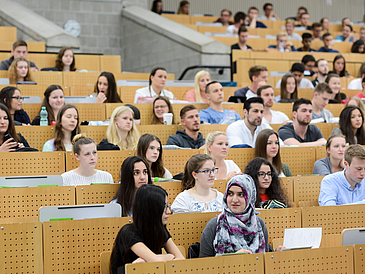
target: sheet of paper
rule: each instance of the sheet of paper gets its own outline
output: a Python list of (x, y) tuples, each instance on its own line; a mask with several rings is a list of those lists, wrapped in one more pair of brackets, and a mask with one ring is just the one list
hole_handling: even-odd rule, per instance
[(285, 229), (283, 246), (287, 248), (294, 248), (312, 246), (312, 248), (319, 248), (319, 247), (321, 243), (322, 233), (322, 228), (320, 227), (317, 227), (313, 228), (297, 228)]

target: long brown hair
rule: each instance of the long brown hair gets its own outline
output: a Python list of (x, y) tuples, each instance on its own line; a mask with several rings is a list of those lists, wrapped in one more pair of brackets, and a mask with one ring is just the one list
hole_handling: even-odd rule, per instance
[(9, 109), (4, 104), (0, 103), (0, 110), (1, 110), (5, 111), (8, 118), (9, 123), (8, 126), (7, 130), (4, 135), (9, 134), (13, 137), (14, 141), (19, 142), (20, 142), (20, 140), (16, 132), (14, 125)]
[(8, 76), (10, 84), (16, 84), (19, 80), (19, 76), (17, 72), (17, 66), (18, 62), (23, 61), (27, 63), (28, 67), (27, 75), (24, 77), (24, 81), (33, 81), (32, 77), (31, 76), (31, 70), (29, 61), (24, 58), (17, 58), (16, 60), (15, 58), (9, 68), (8, 72)]
[(73, 105), (64, 105), (59, 111), (57, 115), (57, 117), (54, 136), (55, 136), (54, 141), (55, 150), (58, 151), (65, 151), (65, 148), (63, 143), (64, 135), (62, 128), (61, 121), (62, 123), (62, 116), (64, 115), (65, 111), (71, 108), (75, 109), (77, 113), (77, 124), (74, 130), (72, 131), (71, 136), (71, 141), (75, 135), (80, 133), (79, 118), (79, 113), (77, 107)]
[[(274, 134), (277, 138), (279, 141), (279, 138), (278, 133), (271, 129), (263, 129), (258, 135), (255, 144), (255, 157), (261, 157), (267, 159), (267, 143), (270, 136)], [(279, 145), (277, 154), (272, 160), (274, 168), (276, 169), (278, 174), (281, 174), (282, 170), (282, 164), (280, 154), (280, 145)]]
[(204, 165), (204, 163), (210, 160), (214, 162), (215, 165), (215, 159), (213, 159), (210, 155), (202, 154), (196, 154), (198, 155), (193, 155), (186, 163), (184, 168), (184, 172), (182, 180), (182, 186), (183, 190), (187, 190), (195, 186), (195, 179), (192, 174), (192, 172), (197, 171)]
[(153, 112), (151, 120), (151, 124), (153, 125), (158, 124), (163, 124), (156, 115), (155, 110), (155, 103), (157, 100), (161, 100), (165, 101), (169, 109), (168, 113), (172, 113), (173, 115), (173, 119), (172, 124), (175, 124), (174, 119), (175, 121), (174, 111), (173, 113), (173, 108), (168, 98), (164, 96), (159, 96), (155, 98), (153, 102)]
[(42, 107), (46, 107), (46, 108), (48, 115), (47, 120), (48, 118), (48, 125), (52, 125), (50, 124), (57, 119), (56, 118), (54, 115), (54, 112), (52, 108), (49, 103), (49, 99), (51, 95), (52, 91), (60, 89), (63, 93), (63, 90), (61, 86), (57, 85), (51, 85), (45, 90), (44, 94), (44, 98), (41, 107), (40, 112), (42, 108)]
[[(347, 106), (342, 111), (341, 110), (339, 123), (342, 134), (346, 136), (346, 142), (350, 144), (351, 145), (356, 144), (354, 136), (355, 137), (356, 136), (357, 140), (357, 144), (364, 145), (365, 145), (365, 139), (364, 118), (364, 114), (362, 110), (359, 107), (355, 106)], [(351, 118), (352, 112), (357, 109), (361, 113), (362, 119), (361, 127), (356, 131), (356, 135), (355, 136), (354, 133), (351, 122)]]
[[(331, 79), (332, 78), (336, 78), (340, 79), (340, 76), (338, 74), (334, 73), (329, 73), (326, 78), (325, 81), (325, 83), (329, 84), (329, 82)], [(337, 103), (341, 103), (342, 99), (341, 98), (341, 89), (335, 96), (335, 100), (336, 100), (339, 102)]]
[(70, 71), (76, 71), (75, 64), (75, 57), (73, 52), (71, 48), (66, 47), (62, 47), (57, 56), (56, 63), (56, 67), (59, 71), (63, 71), (64, 65), (62, 59), (64, 55), (67, 50), (71, 50), (73, 54), (73, 60), (70, 66)]
[(286, 99), (288, 94), (286, 86), (287, 84), (287, 79), (290, 78), (294, 78), (295, 86), (294, 92), (291, 94), (290, 95), (290, 99), (294, 99), (294, 100), (298, 99), (298, 89), (296, 79), (294, 75), (292, 74), (287, 74), (282, 77), (282, 79), (280, 88), (281, 92), (281, 99)]
[(105, 103), (122, 103), (122, 101), (117, 91), (117, 87), (114, 75), (110, 72), (103, 71), (99, 76), (98, 75), (97, 81), (94, 87), (94, 93), (100, 94), (99, 93), (98, 84), (99, 78), (103, 76), (104, 77), (107, 79), (108, 85), (108, 89), (105, 95), (107, 99), (106, 99)]

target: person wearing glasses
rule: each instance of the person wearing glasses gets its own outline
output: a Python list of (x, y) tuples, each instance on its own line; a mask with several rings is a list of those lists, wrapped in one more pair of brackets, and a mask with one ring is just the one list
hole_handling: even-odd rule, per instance
[(198, 154), (192, 156), (187, 162), (184, 169), (184, 174), (182, 180), (183, 192), (178, 195), (171, 206), (171, 210), (173, 213), (180, 212), (216, 212), (222, 210), (223, 194), (212, 188), (214, 186), (215, 174), (219, 171), (215, 166), (215, 161), (211, 156), (204, 154)]
[[(121, 228), (116, 237), (113, 246), (110, 262), (110, 274), (124, 273), (125, 264), (132, 263), (161, 262), (175, 260), (184, 260), (184, 256), (179, 250), (173, 241), (166, 227), (170, 212), (167, 196), (167, 192), (159, 186), (153, 185), (143, 185), (136, 191), (135, 200), (133, 204), (133, 223), (128, 223)], [(163, 247), (167, 254), (161, 254)]]
[(257, 157), (250, 161), (246, 167), (244, 173), (251, 176), (254, 181), (257, 190), (256, 197), (255, 208), (284, 208), (288, 207), (288, 202), (287, 197), (280, 183), (277, 172), (271, 163), (265, 158)]
[(8, 86), (3, 88), (0, 92), (0, 103), (2, 103), (7, 106), (11, 114), (14, 124), (15, 125), (30, 125), (31, 122), (29, 117), (27, 113), (22, 109), (22, 104), (24, 97), (22, 97), (20, 92), (16, 87), (10, 86)]
[(163, 114), (166, 113), (172, 113), (173, 115), (173, 119), (172, 124), (175, 124), (174, 119), (174, 115), (173, 108), (170, 102), (168, 97), (163, 96), (159, 96), (154, 99), (153, 104), (153, 112), (151, 120), (151, 124), (154, 125), (164, 124), (163, 119)]

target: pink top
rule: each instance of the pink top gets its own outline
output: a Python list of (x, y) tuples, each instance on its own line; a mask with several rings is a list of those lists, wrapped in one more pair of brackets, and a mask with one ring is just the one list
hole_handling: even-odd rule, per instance
[[(364, 98), (365, 98), (362, 93), (360, 93), (352, 97), (358, 97), (363, 99)], [(348, 99), (346, 100), (342, 100), (342, 103), (345, 104), (350, 100)]]
[[(191, 102), (196, 102), (196, 98), (195, 91), (194, 89), (187, 91), (185, 98), (186, 101)], [(208, 100), (206, 96), (206, 95), (205, 93), (203, 97), (202, 95), (203, 102), (207, 104), (208, 104)]]

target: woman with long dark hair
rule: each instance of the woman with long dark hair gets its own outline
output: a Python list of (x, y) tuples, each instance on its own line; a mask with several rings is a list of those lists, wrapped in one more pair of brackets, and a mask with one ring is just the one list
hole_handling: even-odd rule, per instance
[(31, 74), (30, 64), (29, 61), (23, 58), (16, 58), (18, 59), (14, 59), (8, 70), (8, 76), (10, 84), (17, 84), (18, 81), (33, 81)]
[(273, 166), (276, 170), (279, 177), (291, 177), (292, 175), (290, 168), (287, 164), (281, 162), (280, 150), (279, 139), (278, 133), (271, 129), (264, 129), (258, 134), (255, 145), (255, 157), (261, 157), (267, 159)]
[(162, 11), (162, 9), (163, 5), (161, 0), (154, 0), (152, 4), (152, 6), (151, 11), (161, 15)]
[(341, 81), (339, 75), (334, 73), (329, 73), (326, 78), (325, 83), (327, 83), (330, 87), (332, 91), (332, 93), (330, 99), (332, 100), (336, 100), (338, 104), (342, 102), (340, 90), (341, 88)]
[(173, 109), (173, 108), (168, 98), (164, 96), (159, 96), (155, 98), (153, 102), (153, 112), (151, 120), (151, 123), (152, 125), (157, 124), (164, 124), (163, 119), (163, 114), (166, 113), (172, 113), (173, 115), (172, 125), (173, 124), (175, 124), (174, 120), (175, 120)]
[(76, 134), (80, 134), (79, 117), (78, 110), (76, 106), (72, 105), (64, 105), (59, 111), (57, 115), (56, 123), (54, 133), (54, 138), (46, 142), (43, 147), (43, 151), (72, 151), (72, 140)]
[(276, 171), (272, 165), (269, 161), (261, 157), (257, 157), (250, 161), (246, 167), (244, 173), (251, 176), (254, 180), (257, 192), (256, 195), (256, 202), (255, 206), (258, 208), (266, 206), (266, 201), (275, 201), (276, 207), (287, 207), (288, 203), (287, 198), (283, 189), (282, 188)]
[[(160, 261), (183, 260), (183, 256), (173, 241), (166, 227), (168, 217), (171, 212), (167, 200), (168, 193), (160, 187), (155, 185), (143, 185), (137, 190), (133, 204), (133, 223), (123, 226), (118, 233), (115, 240), (110, 260), (110, 273), (115, 274), (118, 272), (118, 268), (122, 267), (124, 269), (125, 264), (131, 263), (155, 262)], [(166, 250), (167, 254), (162, 254), (162, 248)]]
[(346, 138), (346, 142), (350, 145), (356, 144), (365, 145), (365, 130), (363, 125), (364, 123), (364, 116), (363, 112), (359, 107), (355, 106), (348, 106), (344, 108), (340, 114), (340, 119), (339, 123), (340, 127), (333, 129), (331, 135), (338, 135), (343, 134)]
[(140, 137), (137, 147), (137, 155), (141, 157), (148, 163), (152, 178), (153, 177), (168, 178), (172, 178), (172, 174), (165, 168), (163, 163), (162, 156), (163, 151), (162, 146), (160, 139), (156, 136), (151, 134), (146, 133)]
[(66, 47), (62, 47), (57, 56), (56, 62), (56, 66), (55, 67), (60, 71), (76, 71), (75, 65), (75, 61), (74, 54), (71, 48)]
[(134, 199), (135, 194), (139, 187), (145, 184), (152, 184), (151, 176), (150, 171), (148, 164), (142, 157), (136, 156), (132, 156), (125, 159), (122, 164), (120, 172), (120, 186), (114, 198), (111, 202), (115, 202), (119, 203), (122, 207), (122, 216), (132, 216), (132, 206)]
[(11, 114), (12, 118), (13, 121), (15, 125), (29, 125), (30, 123), (30, 119), (27, 113), (22, 108), (23, 97), (21, 95), (20, 91), (15, 87), (11, 86), (7, 86), (2, 89), (0, 93), (0, 103), (6, 105)]
[(292, 74), (287, 74), (282, 77), (282, 79), (280, 87), (280, 99), (276, 98), (276, 101), (285, 102), (294, 102), (294, 100), (298, 99), (298, 89), (296, 80), (294, 75)]
[(332, 73), (338, 74), (341, 77), (351, 77), (351, 76), (346, 70), (346, 63), (345, 58), (341, 55), (336, 55), (333, 61), (333, 70), (329, 72), (329, 74)]
[(122, 101), (117, 91), (117, 87), (114, 75), (112, 73), (104, 71), (100, 74), (96, 83), (94, 87), (94, 94), (97, 98), (97, 103), (122, 103)]

